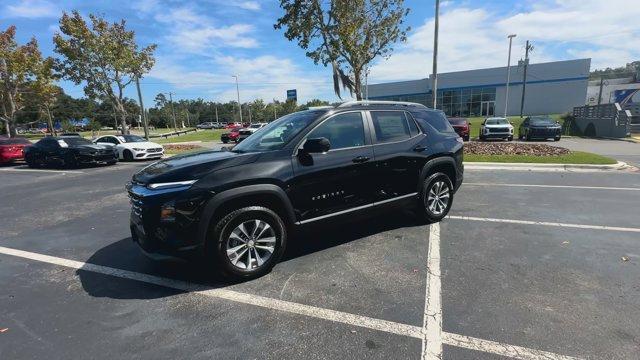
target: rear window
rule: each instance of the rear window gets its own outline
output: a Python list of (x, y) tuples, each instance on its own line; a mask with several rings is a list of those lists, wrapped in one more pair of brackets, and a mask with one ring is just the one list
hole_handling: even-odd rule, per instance
[(26, 144), (30, 144), (32, 143), (28, 140), (24, 138), (9, 138), (7, 139), (0, 139), (0, 145), (15, 145)]
[(466, 123), (466, 119), (456, 118), (448, 118), (449, 122), (453, 125), (465, 125)]
[(442, 133), (455, 133), (453, 128), (447, 119), (444, 113), (440, 111), (417, 111), (411, 113), (418, 122), (422, 125), (426, 123), (427, 125), (436, 131)]

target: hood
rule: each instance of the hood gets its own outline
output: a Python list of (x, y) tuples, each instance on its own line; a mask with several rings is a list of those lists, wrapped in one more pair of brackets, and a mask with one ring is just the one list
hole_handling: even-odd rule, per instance
[(77, 149), (82, 150), (99, 150), (112, 149), (112, 147), (111, 146), (92, 144), (93, 145), (85, 144), (81, 145), (69, 145), (69, 148)]
[(193, 154), (180, 155), (156, 162), (144, 168), (133, 176), (133, 181), (144, 184), (196, 180), (201, 178), (212, 171), (253, 162), (259, 157), (259, 153), (236, 153), (229, 151), (207, 151)]
[(119, 144), (125, 148), (131, 148), (129, 149), (136, 148), (146, 149), (153, 148), (162, 148), (162, 146), (156, 143), (148, 141), (144, 141), (146, 142), (130, 142), (121, 144)]
[(514, 127), (510, 124), (485, 124), (484, 126), (488, 128), (499, 128), (510, 127)]

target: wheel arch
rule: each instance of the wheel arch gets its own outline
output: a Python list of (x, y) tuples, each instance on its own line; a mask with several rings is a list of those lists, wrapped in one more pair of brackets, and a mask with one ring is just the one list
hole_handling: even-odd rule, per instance
[(430, 160), (424, 165), (421, 171), (420, 176), (420, 180), (418, 184), (418, 193), (422, 193), (422, 184), (427, 177), (432, 174), (437, 172), (441, 172), (449, 176), (450, 180), (453, 185), (457, 184), (457, 179), (456, 164), (455, 159), (451, 156), (442, 156)]
[(280, 216), (287, 227), (292, 226), (295, 222), (295, 216), (293, 207), (288, 197), (282, 188), (273, 184), (258, 184), (244, 186), (227, 190), (214, 195), (207, 203), (200, 218), (198, 233), (199, 243), (205, 245), (207, 234), (212, 220), (224, 213), (246, 206), (264, 206), (274, 211)]

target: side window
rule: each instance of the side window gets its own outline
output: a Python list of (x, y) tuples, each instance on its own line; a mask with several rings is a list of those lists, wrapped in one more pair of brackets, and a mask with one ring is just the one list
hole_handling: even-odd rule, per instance
[(427, 111), (415, 111), (411, 113), (420, 123), (424, 127), (425, 123), (431, 128), (438, 132), (443, 133), (455, 133), (455, 131), (444, 114), (444, 113), (440, 111), (429, 110)]
[(370, 111), (371, 116), (376, 136), (377, 143), (381, 143), (405, 140), (411, 137), (411, 134), (407, 120), (403, 111)]
[(409, 129), (412, 137), (418, 135), (420, 132), (417, 126), (415, 121), (411, 115), (407, 113), (405, 113), (405, 116), (409, 125)]
[(331, 146), (331, 150), (353, 147), (365, 146), (365, 135), (361, 112), (351, 112), (337, 115), (329, 119), (324, 122), (310, 133), (306, 138), (316, 138), (323, 137), (329, 139)]
[(119, 143), (117, 139), (113, 137), (109, 136), (111, 137), (107, 137), (106, 141), (112, 144), (117, 145), (119, 144)]

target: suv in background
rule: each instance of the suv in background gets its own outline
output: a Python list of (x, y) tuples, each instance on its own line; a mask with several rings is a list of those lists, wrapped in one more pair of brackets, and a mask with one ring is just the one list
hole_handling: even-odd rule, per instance
[(458, 135), (463, 138), (464, 141), (469, 141), (470, 139), (470, 124), (467, 119), (463, 118), (449, 118), (448, 120)]
[(442, 111), (430, 109), (420, 104), (376, 101), (366, 102), (346, 102), (335, 107), (296, 112), (275, 120), (230, 150), (203, 152), (172, 157), (155, 163), (137, 172), (126, 186), (132, 205), (130, 225), (133, 240), (147, 253), (163, 257), (196, 255), (229, 277), (247, 279), (263, 275), (273, 267), (283, 253), (293, 229), (298, 226), (329, 220), (341, 215), (370, 211), (374, 208), (395, 205), (413, 208), (421, 218), (432, 223), (444, 219), (452, 205), (453, 197), (463, 180), (463, 142), (453, 129)]
[(526, 117), (519, 127), (519, 139), (521, 140), (526, 139), (527, 141), (535, 139), (545, 139), (552, 138), (558, 142), (561, 138), (562, 128), (560, 123), (547, 116), (532, 116), (530, 117)]
[(479, 135), (479, 139), (482, 141), (489, 139), (501, 139), (509, 141), (513, 140), (514, 129), (512, 124), (504, 117), (489, 117), (484, 120), (480, 127)]

